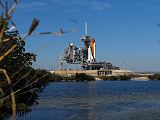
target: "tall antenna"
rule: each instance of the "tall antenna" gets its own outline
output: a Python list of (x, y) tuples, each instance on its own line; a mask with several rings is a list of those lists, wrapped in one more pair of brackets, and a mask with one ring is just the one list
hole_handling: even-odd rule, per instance
[(86, 36), (88, 34), (87, 23), (86, 21), (85, 23), (85, 30)]

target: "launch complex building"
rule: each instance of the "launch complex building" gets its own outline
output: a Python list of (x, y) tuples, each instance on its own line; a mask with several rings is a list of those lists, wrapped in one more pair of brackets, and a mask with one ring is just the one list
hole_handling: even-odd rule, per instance
[(72, 43), (70, 43), (68, 47), (64, 50), (64, 54), (63, 61), (64, 61), (69, 64), (79, 64), (81, 65), (81, 69), (84, 70), (112, 70), (110, 69), (115, 70), (119, 70), (119, 67), (113, 66), (112, 63), (106, 62), (97, 62), (96, 59), (96, 43), (95, 39), (88, 35), (87, 30), (87, 23), (85, 23), (85, 35), (81, 37), (81, 41), (83, 42), (83, 46), (79, 48), (77, 47)]
[(81, 66), (81, 70), (79, 70), (63, 69), (62, 65), (60, 70), (56, 70), (50, 72), (61, 75), (66, 76), (74, 75), (78, 73), (84, 73), (88, 75), (95, 76), (113, 76), (124, 75), (128, 75), (132, 74), (132, 71), (124, 70), (120, 70), (119, 67), (113, 66), (112, 63), (108, 62), (100, 62), (96, 61), (96, 43), (95, 39), (88, 35), (87, 30), (87, 23), (85, 23), (85, 35), (81, 37), (81, 41), (83, 42), (83, 46), (79, 48), (77, 47), (72, 43), (69, 44), (69, 45), (64, 51), (63, 57), (61, 57), (61, 66), (63, 62), (64, 62), (68, 64), (80, 64)]

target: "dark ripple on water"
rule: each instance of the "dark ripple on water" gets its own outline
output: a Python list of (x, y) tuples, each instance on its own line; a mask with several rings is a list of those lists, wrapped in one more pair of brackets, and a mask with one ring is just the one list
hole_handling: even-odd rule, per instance
[(34, 120), (44, 120), (42, 119), (51, 120), (160, 120), (160, 82), (122, 82), (107, 82), (101, 81), (99, 82), (87, 82), (55, 83), (51, 83), (40, 96), (39, 105), (35, 107), (35, 111), (33, 111), (27, 115), (24, 119), (29, 120), (33, 119)]

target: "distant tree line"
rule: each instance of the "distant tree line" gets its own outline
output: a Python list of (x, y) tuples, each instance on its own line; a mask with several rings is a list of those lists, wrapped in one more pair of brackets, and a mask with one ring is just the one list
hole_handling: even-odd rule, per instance
[(122, 81), (126, 80), (125, 81), (131, 80), (132, 76), (128, 75), (122, 75), (118, 76), (98, 76), (100, 79), (105, 80), (119, 81), (124, 80)]
[(148, 78), (150, 80), (160, 80), (160, 74), (156, 74), (152, 75), (149, 75)]

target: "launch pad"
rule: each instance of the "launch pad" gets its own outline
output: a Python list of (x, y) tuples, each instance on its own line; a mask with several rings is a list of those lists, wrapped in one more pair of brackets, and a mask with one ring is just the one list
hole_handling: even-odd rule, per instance
[(77, 47), (72, 43), (70, 43), (68, 47), (64, 50), (63, 61), (64, 61), (69, 64), (79, 64), (81, 65), (81, 69), (84, 70), (119, 70), (119, 67), (113, 66), (112, 63), (108, 62), (97, 62), (96, 59), (96, 42), (94, 38), (88, 35), (87, 27), (87, 23), (85, 23), (85, 35), (81, 37), (81, 41), (83, 42), (83, 46), (79, 48)]

